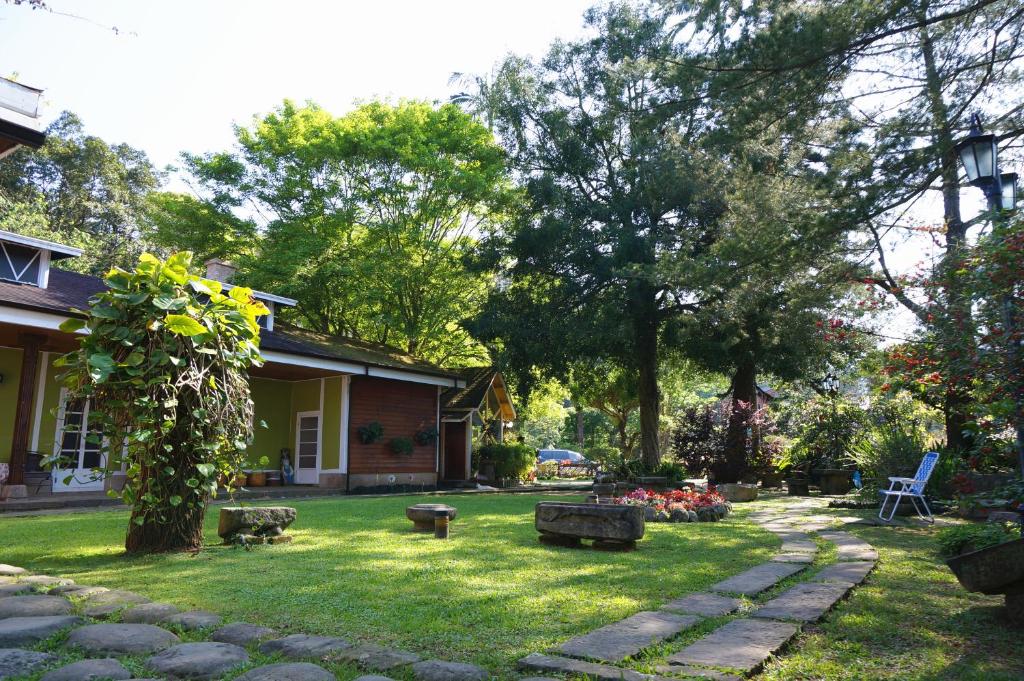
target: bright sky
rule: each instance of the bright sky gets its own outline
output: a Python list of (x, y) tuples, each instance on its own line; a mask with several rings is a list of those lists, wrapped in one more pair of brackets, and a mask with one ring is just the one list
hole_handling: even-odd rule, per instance
[(334, 113), (343, 113), (356, 101), (378, 97), (444, 100), (456, 90), (447, 83), (452, 72), (485, 73), (507, 52), (541, 56), (555, 37), (573, 38), (582, 32), (582, 14), (595, 0), (333, 0), (45, 0), (51, 9), (85, 18), (81, 20), (0, 2), (0, 75), (16, 74), (21, 83), (45, 89), (45, 123), (67, 108), (81, 116), (88, 131), (110, 142), (125, 142), (146, 151), (157, 166), (174, 163), (180, 150), (199, 152), (225, 149), (233, 142), (231, 123), (248, 123), (254, 114), (267, 112), (284, 99), (313, 100)]

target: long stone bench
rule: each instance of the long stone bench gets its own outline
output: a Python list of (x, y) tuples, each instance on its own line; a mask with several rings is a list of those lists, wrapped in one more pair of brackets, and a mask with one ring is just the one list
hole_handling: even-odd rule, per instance
[(224, 507), (220, 509), (218, 534), (227, 543), (233, 543), (239, 536), (244, 537), (249, 541), (268, 541), (272, 543), (290, 539), (287, 535), (283, 535), (283, 530), (293, 523), (296, 518), (296, 509), (288, 507)]
[(635, 548), (635, 543), (645, 535), (645, 524), (643, 511), (640, 507), (624, 505), (600, 504), (582, 504), (551, 502), (539, 502), (535, 508), (535, 526), (542, 542), (564, 546), (579, 546), (582, 539), (594, 540), (594, 548), (625, 550)]

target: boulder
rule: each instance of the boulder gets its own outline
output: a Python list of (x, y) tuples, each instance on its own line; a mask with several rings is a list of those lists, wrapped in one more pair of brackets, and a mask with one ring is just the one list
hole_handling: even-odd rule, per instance
[(57, 659), (55, 656), (47, 653), (30, 651), (17, 648), (0, 648), (0, 679), (5, 679), (25, 676)]
[(0, 563), (0, 575), (9, 576), (13, 576), (25, 574), (26, 572), (25, 568)]
[(149, 624), (94, 624), (75, 629), (68, 638), (66, 645), (70, 647), (79, 648), (89, 653), (112, 654), (136, 654), (155, 653), (180, 642), (179, 637), (166, 630)]
[(261, 653), (268, 655), (279, 653), (285, 657), (294, 659), (313, 658), (320, 658), (325, 655), (350, 648), (352, 644), (342, 638), (318, 636), (303, 634), (293, 634), (282, 638), (266, 641), (260, 645), (259, 649)]
[(583, 504), (548, 502), (539, 502), (535, 508), (535, 527), (542, 536), (542, 541), (546, 536), (560, 543), (577, 542), (581, 539), (597, 540), (603, 543), (619, 543), (627, 547), (633, 546), (635, 542), (643, 537), (645, 530), (644, 510), (639, 507), (626, 505), (600, 504)]
[(0, 647), (32, 646), (46, 639), (60, 631), (67, 629), (82, 623), (81, 618), (67, 615), (11, 617), (0, 620)]
[(210, 638), (215, 641), (229, 643), (244, 647), (276, 636), (276, 631), (271, 628), (244, 622), (234, 622), (225, 625), (212, 633)]
[(755, 484), (733, 483), (725, 483), (717, 486), (717, 490), (727, 500), (731, 502), (749, 502), (757, 499), (758, 491), (758, 486)]
[(335, 681), (336, 676), (316, 664), (300, 662), (301, 663), (282, 663), (266, 665), (252, 669), (238, 677), (234, 681)]
[(435, 504), (425, 503), (412, 505), (406, 508), (406, 517), (414, 523), (414, 529), (418, 531), (433, 531), (436, 511), (446, 511), (450, 522), (457, 517), (457, 509), (453, 507), (443, 504)]
[(467, 663), (448, 662), (439, 660), (429, 660), (416, 663), (412, 665), (413, 676), (418, 681), (487, 681), (491, 675), (483, 668)]
[(150, 658), (147, 663), (148, 667), (161, 674), (177, 679), (195, 679), (206, 680), (219, 678), (232, 669), (248, 663), (250, 655), (242, 648), (232, 644), (216, 642), (181, 643), (166, 649)]
[(19, 595), (0, 599), (0, 618), (49, 616), (66, 615), (72, 612), (72, 604), (67, 600), (58, 596), (40, 595)]
[(164, 618), (159, 622), (163, 624), (176, 625), (185, 630), (192, 631), (208, 628), (212, 628), (221, 624), (222, 620), (221, 615), (207, 611), (198, 610), (172, 614)]
[(135, 606), (123, 612), (120, 620), (125, 623), (133, 623), (156, 624), (166, 618), (179, 612), (179, 608), (171, 604), (165, 603), (143, 603)]
[(105, 658), (106, 659), (82, 660), (48, 672), (39, 681), (91, 681), (100, 679), (105, 680), (119, 680), (132, 679), (133, 675), (117, 659)]
[(296, 509), (288, 507), (225, 507), (220, 509), (218, 535), (230, 544), (238, 534), (251, 534), (259, 536), (274, 535), (280, 535), (284, 529), (291, 525), (296, 520)]

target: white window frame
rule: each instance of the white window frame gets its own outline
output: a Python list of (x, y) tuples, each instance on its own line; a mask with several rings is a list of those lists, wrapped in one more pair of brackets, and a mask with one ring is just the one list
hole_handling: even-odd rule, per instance
[[(323, 424), (322, 409), (313, 411), (296, 412), (295, 426), (294, 460), (295, 478), (296, 484), (308, 484), (315, 485), (319, 484), (319, 476), (322, 466), (323, 442)], [(302, 431), (301, 426), (302, 418), (317, 417), (316, 469), (306, 469), (300, 468), (300, 440)], [(310, 480), (302, 478), (303, 471), (310, 472), (314, 479)]]
[[(73, 468), (53, 468), (51, 475), (53, 492), (66, 492), (103, 490), (106, 475), (94, 479), (91, 472), (94, 468), (80, 468), (79, 466), (83, 458), (89, 430), (88, 418), (91, 405), (91, 400), (85, 400), (82, 415), (81, 431), (82, 435)], [(69, 396), (66, 388), (62, 388), (59, 397), (59, 404), (54, 442), (54, 456), (63, 456), (63, 437), (65, 433), (66, 412)], [(99, 464), (96, 468), (105, 469), (108, 462), (108, 444), (105, 437), (99, 448)], [(70, 473), (72, 479), (66, 483), (64, 481)], [(78, 476), (85, 475), (84, 479)]]

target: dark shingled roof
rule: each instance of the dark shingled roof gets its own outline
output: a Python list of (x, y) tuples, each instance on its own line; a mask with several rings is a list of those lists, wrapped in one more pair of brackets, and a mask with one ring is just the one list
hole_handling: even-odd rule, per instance
[(442, 409), (456, 410), (461, 409), (478, 409), (483, 401), (494, 376), (498, 373), (496, 368), (489, 367), (470, 367), (456, 370), (460, 377), (466, 380), (466, 388), (449, 388), (442, 391), (441, 401)]
[[(443, 369), (429, 363), (417, 360), (395, 348), (342, 337), (331, 336), (306, 330), (275, 320), (274, 331), (261, 330), (261, 348), (296, 355), (356, 363), (370, 366), (423, 373), (441, 377), (454, 378), (458, 375), (455, 371)], [(102, 278), (51, 268), (47, 289), (0, 280), (0, 304), (26, 309), (67, 315), (71, 309), (87, 309), (90, 297), (106, 288)]]

